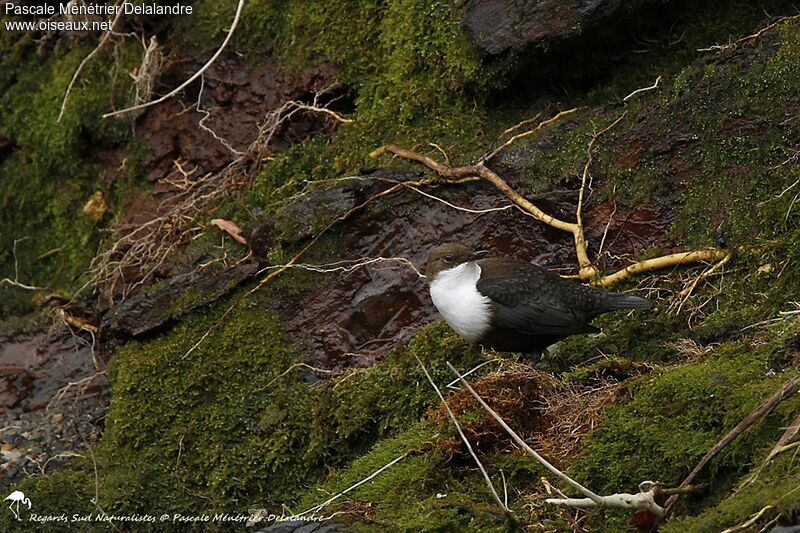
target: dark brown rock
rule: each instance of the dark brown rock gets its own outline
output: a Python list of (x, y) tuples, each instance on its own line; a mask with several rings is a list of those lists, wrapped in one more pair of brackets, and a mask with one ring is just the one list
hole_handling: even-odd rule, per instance
[(106, 323), (114, 330), (129, 335), (136, 336), (153, 331), (190, 310), (213, 302), (229, 292), (258, 271), (259, 267), (252, 262), (227, 269), (219, 269), (209, 268), (180, 275), (153, 289), (130, 297), (117, 307)]
[(561, 39), (576, 35), (613, 14), (626, 3), (617, 0), (472, 0), (467, 5), (462, 25), (469, 37), (483, 55), (496, 55), (510, 49), (519, 50), (530, 44)]

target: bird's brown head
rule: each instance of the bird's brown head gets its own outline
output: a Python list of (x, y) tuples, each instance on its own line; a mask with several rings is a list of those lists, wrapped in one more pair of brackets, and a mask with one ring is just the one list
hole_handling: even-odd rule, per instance
[(426, 275), (428, 282), (432, 282), (435, 277), (439, 272), (453, 268), (463, 263), (476, 260), (487, 256), (489, 252), (485, 250), (475, 252), (468, 247), (460, 243), (446, 243), (433, 248), (430, 252), (426, 264)]

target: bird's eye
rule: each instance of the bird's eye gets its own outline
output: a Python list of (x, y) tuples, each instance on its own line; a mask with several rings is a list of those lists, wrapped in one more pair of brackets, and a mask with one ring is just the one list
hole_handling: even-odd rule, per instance
[(444, 260), (449, 263), (454, 261), (454, 257), (451, 255), (446, 255), (445, 257), (444, 255)]

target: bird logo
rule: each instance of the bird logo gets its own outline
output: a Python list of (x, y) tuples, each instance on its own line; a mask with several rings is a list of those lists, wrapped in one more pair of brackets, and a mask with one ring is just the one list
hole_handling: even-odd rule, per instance
[(8, 496), (3, 501), (10, 501), (9, 508), (14, 514), (17, 520), (21, 520), (19, 512), (19, 508), (20, 504), (27, 505), (29, 510), (31, 509), (31, 502), (29, 498), (25, 497), (24, 493), (20, 491), (14, 491)]

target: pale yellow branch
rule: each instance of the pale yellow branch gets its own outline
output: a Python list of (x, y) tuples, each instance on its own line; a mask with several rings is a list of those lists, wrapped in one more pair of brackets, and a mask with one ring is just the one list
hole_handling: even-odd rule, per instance
[[(564, 221), (546, 213), (517, 192), (496, 173), (487, 167), (482, 161), (475, 165), (454, 167), (439, 162), (425, 155), (393, 145), (384, 145), (370, 153), (370, 158), (388, 154), (422, 164), (447, 181), (472, 177), (477, 177), (492, 184), (510, 200), (524, 211), (541, 222), (556, 229), (572, 234), (574, 238), (577, 258), (580, 270), (576, 278), (585, 281), (591, 281), (591, 285), (607, 287), (627, 279), (633, 275), (671, 267), (705, 261), (721, 261), (708, 274), (716, 270), (729, 260), (729, 252), (717, 249), (709, 249), (671, 254), (638, 262), (607, 276), (597, 279), (597, 270), (592, 264), (588, 256), (582, 224)], [(591, 162), (591, 149), (595, 140), (624, 119), (624, 113), (607, 127), (594, 135), (589, 145), (589, 160), (585, 167), (578, 207), (578, 221), (583, 205), (583, 194), (588, 178), (588, 169)]]
[(536, 219), (552, 227), (572, 234), (575, 240), (577, 257), (580, 268), (579, 278), (586, 280), (596, 276), (596, 270), (589, 260), (582, 228), (577, 224), (564, 221), (546, 213), (514, 190), (510, 185), (497, 174), (482, 163), (472, 166), (452, 167), (440, 163), (425, 155), (393, 145), (385, 145), (372, 152), (369, 156), (376, 157), (388, 153), (404, 159), (415, 161), (424, 165), (440, 176), (449, 179), (457, 179), (468, 177), (477, 176), (493, 185), (511, 201)]
[(700, 250), (671, 254), (638, 262), (593, 282), (592, 285), (596, 286), (605, 287), (618, 283), (628, 278), (633, 275), (676, 266), (706, 261), (723, 260), (729, 253), (718, 249), (706, 249)]
[[(565, 116), (575, 112), (580, 108), (574, 108), (572, 109), (560, 112), (551, 118), (539, 123), (536, 127), (519, 134), (513, 136), (501, 145), (485, 156), (481, 158), (481, 161), (487, 161), (495, 157), (500, 152), (512, 144), (521, 139), (531, 135), (539, 131), (544, 127), (556, 121)], [(527, 122), (535, 120), (539, 115), (527, 121), (524, 121), (513, 127), (506, 130), (504, 134), (508, 133), (520, 127)]]

